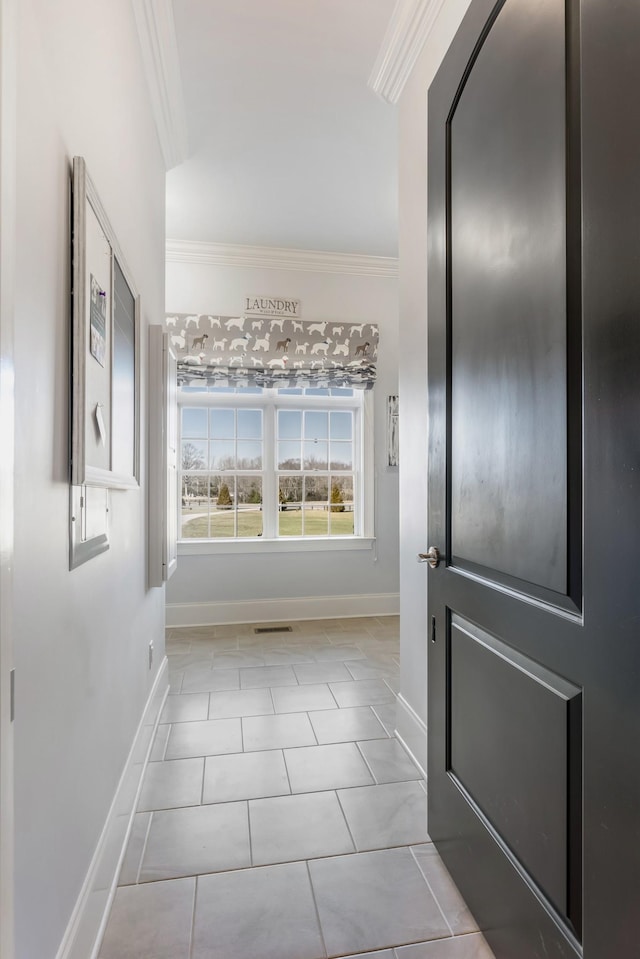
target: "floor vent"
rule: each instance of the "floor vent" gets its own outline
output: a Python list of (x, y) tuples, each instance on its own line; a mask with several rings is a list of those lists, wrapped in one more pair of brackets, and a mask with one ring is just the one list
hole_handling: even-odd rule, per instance
[(254, 628), (254, 633), (257, 634), (280, 633), (288, 632), (292, 632), (292, 626), (274, 626), (272, 627), (258, 627)]

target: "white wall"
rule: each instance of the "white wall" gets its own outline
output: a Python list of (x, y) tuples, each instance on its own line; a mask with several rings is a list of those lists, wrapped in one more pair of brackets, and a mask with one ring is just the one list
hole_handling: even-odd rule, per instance
[[(173, 262), (167, 262), (166, 311), (171, 312), (235, 314), (241, 312), (244, 296), (251, 294), (285, 296), (302, 300), (302, 319), (377, 323), (380, 327), (378, 378), (374, 391), (375, 421), (375, 463), (378, 507), (374, 523), (378, 550), (283, 553), (260, 556), (244, 553), (240, 555), (179, 556), (178, 568), (167, 588), (168, 621), (185, 622), (184, 609), (172, 620), (172, 604), (212, 604), (222, 601), (239, 603), (268, 598), (392, 595), (389, 602), (397, 604), (398, 580), (398, 470), (386, 466), (386, 398), (397, 391), (397, 279), (386, 277), (353, 275)], [(324, 615), (339, 615), (342, 608), (328, 603)], [(200, 621), (213, 621), (216, 611), (200, 611)], [(367, 614), (366, 600), (354, 612)], [(276, 612), (275, 619), (285, 615)]]
[(146, 367), (143, 372), (142, 490), (111, 494), (111, 549), (70, 573), (68, 569), (68, 453), (70, 280), (69, 172), (72, 155), (83, 155), (142, 296), (144, 345), (148, 320), (158, 321), (164, 311), (164, 171), (142, 70), (130, 0), (20, 0), (18, 29), (17, 244), (15, 349), (16, 395), (15, 649), (17, 702), (15, 732), (16, 848), (16, 959), (54, 959), (98, 841), (153, 680), (146, 659), (150, 638), (157, 648), (154, 673), (164, 656), (164, 591), (146, 589)]
[(425, 551), (431, 544), (427, 542), (427, 446), (428, 440), (427, 383), (427, 90), (471, 0), (447, 0), (443, 7), (400, 98), (399, 151), (400, 359), (399, 376), (401, 466), (400, 475), (401, 677), (401, 695), (397, 730), (426, 770), (427, 672), (428, 629), (426, 608), (428, 566), (416, 562), (417, 553)]

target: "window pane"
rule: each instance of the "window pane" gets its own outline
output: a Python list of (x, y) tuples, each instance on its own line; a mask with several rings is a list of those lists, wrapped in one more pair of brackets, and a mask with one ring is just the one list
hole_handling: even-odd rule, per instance
[(262, 469), (262, 444), (260, 440), (238, 440), (237, 447), (237, 469)]
[(290, 470), (301, 468), (300, 443), (299, 441), (278, 442), (278, 468)]
[(282, 410), (278, 412), (278, 436), (281, 440), (301, 438), (302, 433), (302, 413), (299, 411)]
[(307, 476), (304, 483), (305, 497), (305, 503), (316, 502), (321, 502), (327, 505), (328, 499), (328, 481), (326, 477), (311, 477)]
[(330, 395), (333, 396), (352, 397), (354, 393), (353, 389), (339, 388), (332, 388), (330, 391)]
[(190, 437), (207, 438), (207, 410), (194, 408), (182, 408), (182, 437)]
[(209, 481), (208, 477), (195, 476), (186, 474), (182, 478), (181, 508), (180, 521), (180, 534), (182, 538), (207, 538), (209, 534)]
[(303, 481), (301, 476), (281, 476), (279, 479), (279, 504), (289, 509), (296, 507), (301, 508)]
[(222, 439), (233, 438), (235, 434), (235, 411), (232, 409), (214, 409), (210, 411), (210, 434), (211, 438)]
[(236, 465), (235, 452), (235, 444), (233, 440), (215, 440), (210, 443), (210, 469), (235, 469)]
[(353, 476), (331, 478), (330, 507), (330, 535), (354, 535), (353, 488)]
[(188, 440), (182, 442), (182, 457), (181, 462), (183, 470), (205, 469), (207, 466), (207, 445), (206, 441), (198, 441)]
[(304, 446), (304, 469), (309, 469), (326, 470), (328, 467), (328, 445), (326, 441), (305, 441)]
[(305, 496), (303, 513), (304, 519), (304, 536), (320, 536), (328, 534), (328, 483), (326, 478), (314, 477), (305, 477)]
[(211, 498), (212, 504), (210, 520), (211, 536), (218, 538), (235, 537), (235, 513), (234, 509), (235, 499), (235, 478), (231, 476), (216, 476), (211, 478)]
[(309, 506), (305, 505), (303, 512), (304, 524), (304, 536), (324, 536), (328, 535), (328, 513), (326, 505), (317, 505)]
[(302, 477), (279, 477), (279, 492), (278, 535), (283, 536), (302, 536), (302, 490), (303, 482)]
[(237, 537), (254, 537), (261, 536), (263, 531), (262, 516), (262, 482), (260, 477), (237, 477), (236, 481), (237, 495)]
[(338, 470), (353, 469), (353, 461), (352, 444), (347, 442), (330, 442), (330, 468)]
[(343, 411), (330, 413), (330, 434), (332, 440), (352, 440), (353, 421), (351, 412)]
[(181, 393), (203, 393), (207, 391), (206, 385), (188, 386), (183, 385), (179, 387)]
[(328, 413), (317, 411), (307, 411), (305, 415), (305, 439), (310, 440), (319, 440), (328, 438)]
[(306, 388), (305, 391), (305, 395), (313, 396), (329, 396), (329, 390), (325, 388)]
[(262, 412), (259, 410), (238, 410), (237, 415), (237, 437), (243, 439), (260, 439), (262, 436)]

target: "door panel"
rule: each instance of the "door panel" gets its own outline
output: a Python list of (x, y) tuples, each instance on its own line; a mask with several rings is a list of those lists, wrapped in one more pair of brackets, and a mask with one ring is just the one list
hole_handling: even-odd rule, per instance
[(640, 274), (638, 268), (638, 211), (640, 207), (640, 125), (634, 122), (640, 78), (640, 4), (633, 0), (473, 0), (429, 92), (428, 170), (429, 252), (429, 543), (439, 549), (444, 561), (428, 572), (429, 650), (429, 831), (499, 959), (606, 959), (637, 954), (637, 904), (640, 900), (640, 754), (640, 427)]
[(569, 815), (580, 815), (580, 808), (569, 804), (570, 789), (581, 790), (581, 782), (571, 782), (571, 772), (577, 769), (570, 761), (569, 751), (579, 759), (582, 750), (580, 690), (461, 617), (453, 613), (450, 627), (448, 735), (450, 775), (477, 807), (491, 828), (562, 915), (569, 916), (569, 837), (573, 829), (580, 831), (581, 822), (570, 823)]
[(563, 0), (542, 0), (534, 4), (511, 1), (502, 8), (473, 62), (449, 120), (448, 183), (450, 211), (449, 226), (451, 389), (451, 558), (458, 564), (471, 563), (565, 595), (567, 588), (566, 297), (565, 146), (565, 40)]

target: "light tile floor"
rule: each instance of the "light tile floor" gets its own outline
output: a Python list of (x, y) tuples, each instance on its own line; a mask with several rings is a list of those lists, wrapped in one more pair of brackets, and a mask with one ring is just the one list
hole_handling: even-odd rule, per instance
[(374, 618), (293, 623), (291, 632), (256, 634), (253, 625), (176, 629), (168, 631), (170, 691), (155, 740), (99, 959), (323, 959), (339, 957), (378, 959), (492, 959), (492, 954), (426, 833), (426, 784), (393, 733), (399, 673), (398, 619)]

